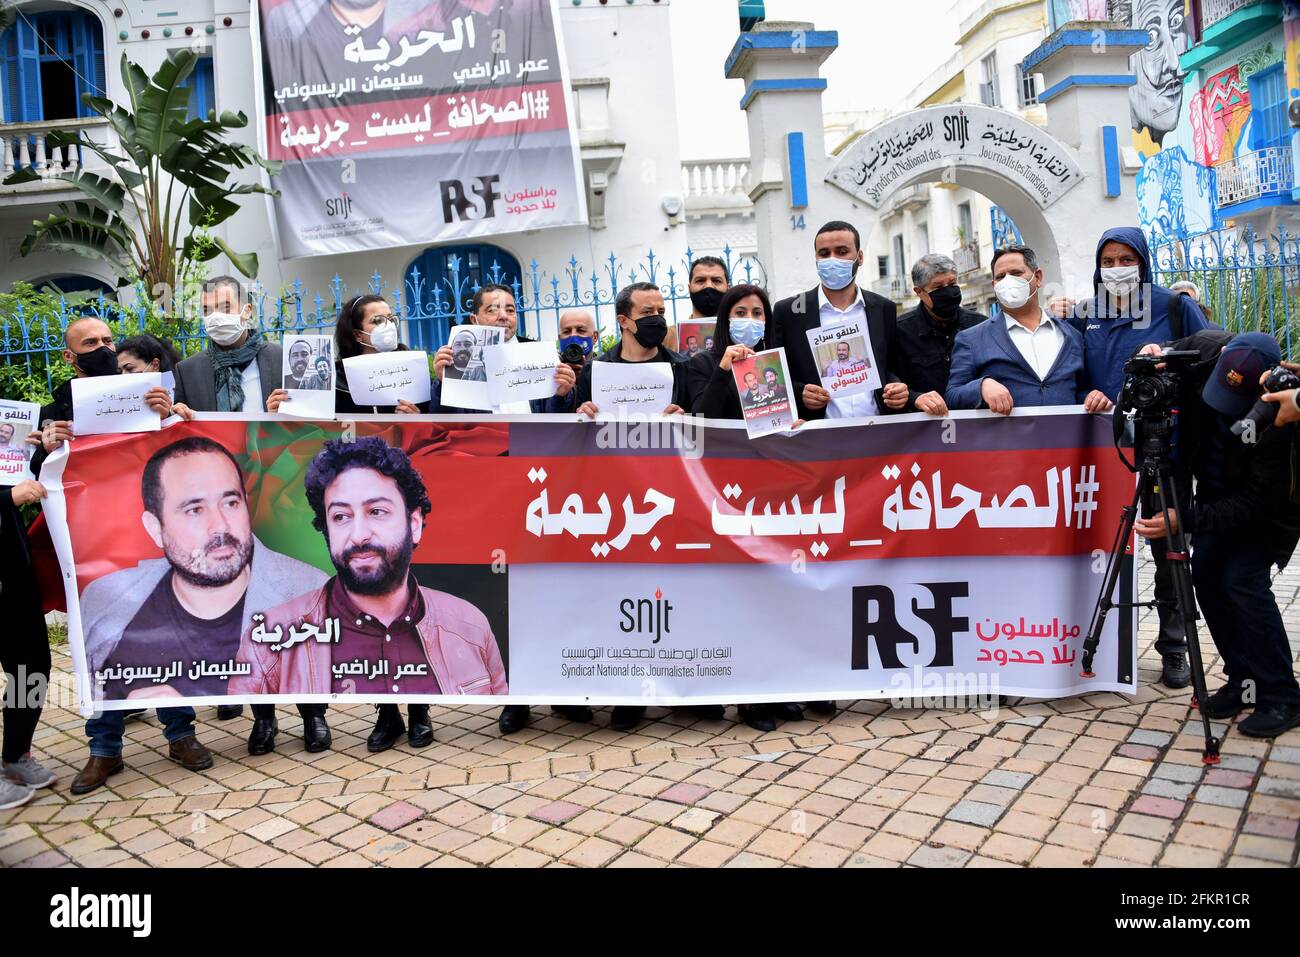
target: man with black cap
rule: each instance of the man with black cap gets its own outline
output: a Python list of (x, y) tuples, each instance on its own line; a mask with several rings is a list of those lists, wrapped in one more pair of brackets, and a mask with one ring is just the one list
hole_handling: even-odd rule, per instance
[[(1197, 601), (1223, 662), (1226, 683), (1199, 705), (1212, 719), (1225, 720), (1253, 707), (1253, 713), (1236, 726), (1244, 735), (1273, 738), (1300, 724), (1300, 695), (1285, 627), (1269, 583), (1272, 566), (1285, 567), (1300, 539), (1300, 505), (1292, 498), (1291, 448), (1295, 438), (1295, 425), (1275, 425), (1257, 434), (1253, 427), (1236, 436), (1231, 429), (1263, 394), (1262, 375), (1280, 363), (1280, 350), (1274, 337), (1258, 332), (1235, 335), (1218, 330), (1204, 330), (1164, 348), (1197, 351), (1202, 358), (1186, 373), (1178, 429), (1178, 455), (1197, 481), (1190, 505), (1173, 510), (1169, 518), (1159, 512), (1137, 521), (1136, 532), (1151, 540), (1164, 538), (1167, 521), (1178, 524), (1192, 538), (1192, 572)], [(1161, 346), (1152, 343), (1140, 351), (1160, 355)]]

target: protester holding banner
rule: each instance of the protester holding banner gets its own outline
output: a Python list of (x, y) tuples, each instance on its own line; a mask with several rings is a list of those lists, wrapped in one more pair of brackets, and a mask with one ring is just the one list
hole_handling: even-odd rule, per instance
[(3, 710), (3, 748), (0, 769), (0, 810), (20, 806), (33, 798), (35, 790), (53, 785), (56, 776), (36, 762), (29, 752), (47, 693), (51, 663), (48, 634), (42, 609), (41, 595), (32, 565), (26, 530), (19, 507), (37, 503), (47, 495), (40, 483), (29, 480), (0, 489), (0, 618), (6, 625), (0, 632), (0, 660), (7, 679)]
[(393, 406), (359, 406), (353, 400), (343, 365), (344, 360), (355, 356), (407, 350), (407, 346), (401, 342), (397, 318), (386, 300), (382, 296), (362, 295), (353, 298), (344, 303), (336, 320), (335, 334), (337, 354), (335, 412), (341, 414), (426, 414), (429, 410), (429, 402), (414, 403), (403, 399)]
[[(204, 325), (209, 341), (207, 349), (183, 360), (175, 369), (177, 402), (191, 411), (260, 413), (264, 410), (274, 412), (288, 396), (281, 387), (283, 354), (281, 344), (264, 338), (261, 332), (252, 328), (253, 308), (237, 278), (222, 275), (204, 283), (201, 297)], [(314, 703), (297, 705), (304, 724), (304, 745), (309, 752), (327, 751), (333, 740), (325, 717), (327, 705)], [(273, 704), (252, 705), (254, 719), (248, 742), (249, 753), (254, 755), (272, 752), (278, 728)], [(224, 705), (217, 708), (217, 717), (223, 721), (237, 717), (243, 712), (243, 705)]]
[(948, 381), (955, 338), (959, 332), (985, 321), (986, 316), (962, 307), (962, 294), (955, 262), (943, 254), (931, 253), (923, 256), (913, 265), (911, 272), (914, 291), (920, 301), (915, 308), (898, 317), (891, 352), (894, 370), (910, 388), (906, 410), (942, 415), (946, 408), (943, 396)]
[[(504, 343), (534, 341), (517, 335), (518, 315), (514, 292), (507, 286), (490, 283), (478, 288), (471, 301), (471, 322), (476, 325), (499, 327), (504, 331)], [(509, 404), (493, 410), (501, 414), (564, 413), (573, 411), (573, 393), (576, 374), (571, 366), (561, 362), (556, 367), (555, 381), (556, 387), (555, 394), (549, 398)], [(461, 408), (442, 404), (442, 382), (455, 358), (451, 344), (440, 347), (435, 355), (434, 364), (436, 378), (433, 384), (432, 411), (436, 414), (484, 414), (484, 409)]]
[(946, 401), (954, 409), (986, 408), (1005, 416), (1015, 408), (1083, 403), (1086, 412), (1107, 412), (1113, 404), (1102, 391), (1089, 389), (1081, 336), (1071, 324), (1049, 317), (1038, 301), (1044, 275), (1033, 250), (1025, 246), (1010, 246), (996, 251), (991, 264), (995, 292), (1005, 313), (1002, 318), (972, 327), (956, 335)]
[(164, 341), (147, 334), (141, 334), (125, 339), (117, 345), (117, 360), (119, 373), (132, 374), (151, 372), (171, 372), (181, 360), (180, 354), (170, 342)]

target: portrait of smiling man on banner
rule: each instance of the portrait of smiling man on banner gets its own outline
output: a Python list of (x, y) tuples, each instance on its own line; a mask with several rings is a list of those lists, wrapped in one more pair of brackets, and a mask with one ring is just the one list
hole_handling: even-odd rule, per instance
[(424, 534), (431, 505), (423, 479), (404, 451), (373, 435), (353, 441), (327, 440), (306, 471), (305, 486), (315, 528), (323, 534), (337, 574), (325, 583), (275, 607), (255, 611), (239, 651), (239, 663), (250, 665), (250, 673), (232, 679), (231, 689), (250, 694), (293, 694), (506, 695), (507, 678), (496, 638), (484, 614), (469, 601), (419, 585), (411, 569), (412, 554)]

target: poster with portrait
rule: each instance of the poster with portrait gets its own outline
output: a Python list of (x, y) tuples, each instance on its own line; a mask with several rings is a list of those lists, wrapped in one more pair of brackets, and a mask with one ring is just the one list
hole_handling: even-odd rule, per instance
[(0, 486), (11, 486), (33, 478), (30, 467), (30, 460), (36, 446), (26, 443), (27, 436), (38, 428), (40, 405), (33, 403), (0, 399)]
[(288, 394), (288, 399), (280, 405), (280, 413), (301, 417), (319, 418), (333, 416), (335, 407), (335, 373), (333, 340), (331, 336), (309, 335), (292, 335), (284, 338), (282, 346), (282, 387)]
[(684, 320), (677, 322), (678, 341), (678, 351), (683, 355), (690, 358), (702, 352), (708, 353), (713, 349), (716, 324), (715, 320)]
[(881, 387), (881, 380), (872, 349), (865, 320), (852, 320), (831, 326), (821, 326), (808, 330), (806, 334), (818, 368), (822, 387), (828, 391), (833, 399), (871, 392)]
[(496, 326), (458, 325), (451, 328), (448, 341), (452, 354), (452, 362), (443, 369), (441, 401), (445, 407), (491, 411), (493, 407), (490, 397), (484, 349), (503, 343), (504, 329)]
[(789, 431), (793, 426), (796, 411), (784, 348), (756, 353), (745, 359), (732, 363), (732, 373), (738, 392), (747, 430), (751, 439), (775, 432)]
[(257, 0), (251, 37), (260, 76), (259, 144), (264, 155), (284, 165), (270, 183), (278, 192), (272, 203), (281, 256), (289, 258), (453, 241), (519, 231), (586, 224), (585, 191), (557, 0)]

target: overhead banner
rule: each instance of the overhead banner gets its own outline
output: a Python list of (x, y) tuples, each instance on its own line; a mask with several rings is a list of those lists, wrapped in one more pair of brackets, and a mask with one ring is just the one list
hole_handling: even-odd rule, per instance
[[(677, 418), (579, 423), (566, 416), (361, 417), (350, 423), (208, 415), (155, 432), (80, 438), (45, 462), (46, 516), (65, 575), (70, 641), (83, 708), (129, 709), (146, 702), (381, 701), (656, 704), (870, 698), (993, 699), (998, 693), (1050, 698), (1097, 690), (1135, 692), (1135, 613), (1111, 613), (1091, 678), (1081, 678), (1081, 649), (1115, 529), (1135, 484), (1113, 450), (1110, 419), (1069, 409), (933, 418), (909, 415), (860, 424), (817, 423), (751, 441), (742, 423)], [(1131, 559), (1118, 598), (1134, 594)]]
[(876, 210), (897, 190), (925, 175), (931, 181), (953, 173), (960, 166), (995, 172), (1017, 184), (1042, 208), (1049, 207), (1082, 181), (1082, 171), (1074, 152), (1043, 129), (1014, 113), (994, 108), (962, 103), (916, 109), (900, 115), (868, 131), (841, 154), (825, 179)]
[(288, 258), (440, 242), (586, 222), (586, 214), (576, 130), (565, 100), (569, 84), (555, 0), (258, 0), (259, 21), (253, 37), (260, 50), (264, 109), (260, 118), (266, 156), (285, 164), (271, 184), (281, 192), (273, 201), (281, 253)]

